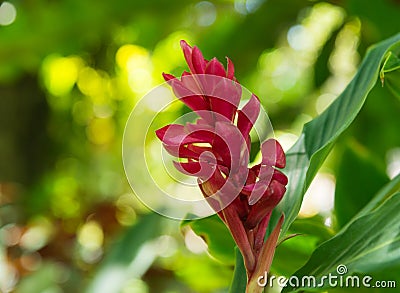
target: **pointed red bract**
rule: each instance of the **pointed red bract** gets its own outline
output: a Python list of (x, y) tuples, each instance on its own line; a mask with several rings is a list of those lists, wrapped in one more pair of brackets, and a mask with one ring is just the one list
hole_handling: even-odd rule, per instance
[(238, 111), (238, 120), (237, 125), (239, 129), (242, 133), (245, 138), (247, 138), (250, 132), (258, 117), (260, 110), (260, 103), (257, 97), (253, 94), (250, 99), (242, 109)]
[(200, 50), (195, 46), (192, 50), (192, 69), (191, 67), (192, 73), (197, 74), (204, 74), (207, 63), (202, 54)]
[(284, 152), (281, 146), (277, 141), (273, 139), (269, 139), (263, 143), (261, 147), (261, 151), (263, 156), (262, 160), (262, 164), (270, 165), (271, 166), (275, 166), (279, 168), (284, 168), (286, 164), (286, 160)]
[(180, 44), (184, 54), (185, 59), (190, 69), (193, 71), (192, 60), (192, 48), (188, 45), (186, 41), (182, 40), (181, 39)]
[(215, 75), (223, 77), (227, 76), (224, 68), (222, 64), (215, 58), (213, 58), (207, 65), (205, 69), (205, 73), (208, 74)]
[(227, 57), (226, 56), (227, 62), (227, 70), (226, 77), (229, 79), (233, 79), (234, 77), (234, 65), (232, 61)]

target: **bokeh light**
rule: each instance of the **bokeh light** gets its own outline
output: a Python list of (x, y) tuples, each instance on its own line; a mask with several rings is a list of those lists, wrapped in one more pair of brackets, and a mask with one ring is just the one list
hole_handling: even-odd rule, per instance
[(5, 26), (11, 25), (15, 20), (17, 15), (17, 12), (15, 7), (12, 3), (5, 1), (1, 3), (0, 8), (0, 25)]
[(62, 96), (68, 94), (72, 89), (78, 79), (78, 74), (84, 62), (78, 57), (63, 57), (55, 55), (51, 55), (44, 59), (42, 66), (43, 77), (45, 85), (48, 91), (53, 95), (58, 96)]

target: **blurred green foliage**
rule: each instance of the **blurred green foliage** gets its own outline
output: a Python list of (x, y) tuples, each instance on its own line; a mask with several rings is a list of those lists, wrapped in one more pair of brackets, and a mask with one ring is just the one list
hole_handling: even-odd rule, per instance
[[(90, 292), (100, 280), (119, 285), (102, 292), (226, 292), (234, 269), (207, 254), (205, 242), (188, 227), (180, 230), (179, 222), (148, 215), (149, 211), (134, 196), (125, 178), (121, 155), (122, 136), (127, 118), (134, 105), (149, 90), (162, 81), (161, 72), (180, 74), (185, 67), (179, 44), (180, 38), (199, 46), (207, 58), (229, 56), (235, 64), (238, 78), (243, 85), (256, 93), (269, 114), (279, 141), (287, 150), (300, 134), (303, 124), (323, 111), (348, 84), (368, 46), (396, 33), (400, 26), (400, 3), (396, 0), (363, 1), (359, 0), (310, 1), (302, 0), (249, 0), (179, 1), (175, 0), (101, 1), (66, 0), (62, 1), (11, 1), (0, 4), (0, 292)], [(290, 240), (279, 248), (273, 267), (273, 273), (289, 275), (303, 265), (315, 247), (346, 222), (342, 216), (348, 207), (353, 215), (357, 210), (339, 203), (337, 218), (334, 210), (332, 186), (337, 182), (337, 201), (347, 197), (361, 198), (364, 194), (351, 187), (352, 175), (372, 195), (379, 184), (399, 173), (400, 157), (399, 87), (395, 77), (398, 71), (384, 73), (388, 85), (375, 87), (359, 116), (335, 147), (306, 198), (300, 215), (307, 218), (307, 235)], [(176, 110), (165, 113), (164, 122), (173, 121), (184, 109), (178, 105)], [(158, 160), (148, 163), (155, 171), (162, 165)], [(360, 173), (350, 162), (356, 162), (365, 167)], [(299, 226), (295, 222), (292, 229), (295, 234)], [(234, 256), (230, 250), (223, 257)]]

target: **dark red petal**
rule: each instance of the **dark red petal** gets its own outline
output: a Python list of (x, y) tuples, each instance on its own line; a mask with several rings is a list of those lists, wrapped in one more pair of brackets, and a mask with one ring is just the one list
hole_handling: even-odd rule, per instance
[(191, 144), (190, 144), (186, 147), (190, 150), (195, 153), (200, 154), (206, 151), (210, 151), (211, 153), (212, 149), (210, 145), (210, 147), (206, 146), (199, 146)]
[(226, 223), (239, 249), (243, 256), (244, 263), (246, 268), (250, 271), (254, 269), (256, 262), (254, 254), (252, 249), (252, 245), (249, 242), (248, 236), (241, 220), (234, 206), (229, 204), (223, 211), (226, 221)]
[(180, 44), (184, 54), (185, 59), (190, 69), (192, 70), (193, 66), (192, 65), (192, 52), (193, 50), (191, 46), (189, 46), (187, 42), (181, 39)]
[(257, 229), (254, 242), (254, 247), (256, 251), (259, 251), (262, 246), (263, 245), (265, 236), (269, 222), (271, 215), (271, 213), (268, 213), (260, 222), (258, 226), (257, 225)]
[(196, 123), (186, 123), (185, 128), (188, 134), (189, 133), (193, 133), (200, 134), (205, 131), (204, 135), (209, 136), (211, 135), (211, 138), (215, 138), (214, 137), (215, 128), (214, 125), (210, 125), (206, 119), (202, 118), (198, 119), (197, 119)]
[(213, 98), (209, 98), (211, 106), (211, 111), (215, 112), (223, 116), (215, 116), (214, 118), (219, 121), (224, 121), (226, 117), (226, 119), (233, 122), (234, 116), (236, 109), (236, 107), (229, 102), (220, 98), (212, 97)]
[(238, 118), (237, 125), (243, 136), (243, 137), (247, 138), (250, 132), (258, 117), (260, 110), (260, 103), (258, 97), (253, 94), (250, 99), (241, 110), (238, 111)]
[(256, 164), (258, 165), (253, 165), (255, 166), (251, 167), (251, 169), (255, 174), (258, 178), (258, 176), (260, 171), (261, 165), (262, 164)]
[(268, 189), (262, 197), (256, 204), (252, 206), (247, 219), (245, 225), (248, 229), (251, 229), (258, 225), (258, 224), (266, 215), (272, 211), (282, 198), (286, 190), (286, 188), (276, 180), (272, 180), (272, 181)]
[(182, 82), (184, 86), (194, 93), (194, 95), (196, 95), (201, 96), (203, 93), (203, 91), (201, 90), (199, 82), (195, 75), (192, 75), (191, 73), (184, 71), (182, 74), (181, 78), (181, 82)]
[(224, 67), (217, 59), (218, 58), (213, 58), (207, 65), (205, 69), (205, 73), (208, 74), (215, 75), (223, 77), (225, 77), (226, 73)]
[(200, 171), (201, 170), (201, 166), (199, 162), (189, 162), (185, 163), (173, 161), (173, 163), (176, 169), (181, 172), (188, 175), (194, 175)]
[(272, 178), (273, 179), (279, 182), (284, 185), (287, 185), (288, 181), (288, 180), (287, 176), (280, 171), (276, 169), (275, 168)]
[(190, 161), (186, 163), (181, 163), (173, 162), (176, 168), (183, 173), (190, 175), (196, 176), (204, 181), (209, 179), (214, 173), (217, 166), (217, 162), (214, 155), (210, 152), (205, 152), (201, 154), (198, 162)]
[(192, 91), (187, 87), (183, 84), (184, 83), (176, 78), (174, 79), (170, 79), (168, 80), (168, 84), (171, 86), (174, 91), (175, 95), (179, 98), (185, 97), (188, 96), (195, 96), (199, 93), (196, 93)]
[(213, 209), (217, 210), (219, 208), (228, 208), (237, 197), (240, 196), (240, 190), (236, 186), (229, 176), (228, 177), (220, 173), (220, 168), (219, 164), (218, 167), (213, 175), (210, 179), (205, 182), (199, 181), (200, 187), (203, 192), (206, 196), (207, 201)]
[[(179, 99), (191, 109), (196, 112), (203, 111), (204, 113), (205, 114), (209, 111), (209, 107), (207, 102), (206, 102), (202, 96), (198, 95), (194, 95), (190, 96), (180, 97)], [(209, 115), (203, 115), (199, 114), (200, 116), (204, 116), (208, 117)]]
[[(237, 108), (240, 102), (242, 95), (242, 86), (238, 83), (225, 78), (223, 78), (220, 83), (221, 83), (220, 87), (216, 88), (213, 93), (216, 94), (221, 94), (222, 97), (226, 100), (232, 103)], [(217, 89), (223, 89), (225, 93), (222, 93)]]
[(224, 175), (229, 176), (229, 168), (223, 165), (223, 162), (220, 162), (218, 159), (218, 167), (221, 173), (226, 174)]
[(162, 73), (162, 75), (165, 81), (167, 82), (171, 80), (176, 79), (176, 77), (170, 74), (164, 73)]
[(246, 185), (255, 183), (257, 179), (258, 172), (256, 173), (253, 168), (250, 168), (248, 171), (248, 177), (246, 181)]
[(207, 197), (215, 195), (224, 185), (226, 183), (226, 179), (222, 176), (219, 169), (216, 169), (212, 176), (206, 181), (198, 183), (203, 191), (203, 194)]
[(215, 138), (212, 146), (215, 153), (220, 154), (223, 160), (225, 166), (228, 166), (233, 173), (237, 173), (242, 165), (247, 167), (248, 161), (248, 153), (247, 146), (237, 127), (230, 123), (224, 122), (216, 122), (215, 127)]
[[(224, 117), (233, 122), (234, 118), (241, 96), (241, 87), (237, 87), (237, 84), (234, 84), (232, 81), (225, 78), (214, 77), (217, 82), (212, 90), (211, 96), (209, 98), (211, 109), (213, 111), (220, 114)], [(216, 120), (221, 120), (220, 118)]]
[(275, 170), (270, 166), (262, 165), (260, 168), (258, 176), (259, 180), (255, 183), (254, 188), (254, 189), (249, 196), (248, 201), (250, 205), (254, 205), (263, 195), (269, 186), (273, 176)]
[(178, 99), (179, 99), (194, 111), (204, 110), (208, 110), (208, 105), (204, 99), (201, 95), (195, 93), (185, 86), (182, 82), (175, 78), (176, 79), (172, 79), (168, 80), (168, 82), (173, 89), (174, 92)]
[[(165, 132), (166, 134), (167, 130), (173, 125), (167, 125), (155, 131), (157, 137), (162, 141), (164, 140)], [(182, 125), (172, 124), (174, 125), (176, 126), (172, 126), (178, 128), (180, 127), (182, 132), (184, 131)]]
[(268, 183), (262, 182), (257, 182), (255, 183), (246, 185), (242, 190), (242, 193), (248, 196), (248, 204), (250, 205), (254, 205), (264, 194), (267, 191), (268, 187)]
[(284, 151), (279, 142), (274, 139), (269, 139), (263, 143), (261, 147), (262, 157), (262, 164), (265, 164), (271, 166), (275, 166), (279, 168), (284, 168), (286, 164), (286, 160)]
[[(252, 272), (253, 274), (248, 284), (255, 284), (254, 286), (250, 285), (250, 287), (257, 287), (258, 285), (255, 278), (261, 275), (266, 272), (269, 272), (271, 267), (274, 255), (276, 248), (279, 244), (278, 245), (278, 240), (281, 232), (281, 228), (284, 221), (284, 214), (282, 213), (280, 218), (277, 224), (259, 250), (258, 257), (258, 261), (255, 267)], [(252, 292), (253, 288), (250, 288), (249, 292)], [(254, 288), (255, 291), (259, 289)]]
[(227, 57), (226, 56), (227, 61), (227, 65), (226, 76), (228, 79), (233, 79), (234, 77), (234, 65), (232, 61)]
[(250, 196), (253, 191), (255, 188), (256, 184), (254, 183), (251, 183), (247, 184), (243, 187), (241, 192), (247, 196)]
[(192, 66), (191, 70), (193, 74), (205, 74), (206, 62), (199, 48), (195, 46), (194, 45), (192, 52)]
[(247, 197), (242, 195), (240, 195), (232, 202), (232, 206), (233, 204), (239, 215), (239, 216), (242, 220), (242, 221), (246, 219), (247, 216), (249, 211), (249, 207), (247, 203)]
[(156, 133), (157, 137), (165, 144), (171, 146), (177, 146), (184, 145), (192, 143), (211, 143), (215, 135), (211, 132), (206, 130), (193, 131), (188, 133), (183, 125), (175, 124), (171, 124), (157, 130)]
[(194, 152), (187, 147), (183, 145), (171, 145), (163, 144), (164, 149), (171, 155), (176, 157), (190, 159), (198, 160), (200, 155), (199, 153)]

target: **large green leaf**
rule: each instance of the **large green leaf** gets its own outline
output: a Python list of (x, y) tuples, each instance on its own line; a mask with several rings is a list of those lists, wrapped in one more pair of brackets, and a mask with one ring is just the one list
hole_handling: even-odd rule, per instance
[(290, 225), (295, 219), (299, 211), (303, 197), (312, 180), (332, 148), (334, 143), (340, 135), (346, 130), (362, 108), (368, 94), (377, 82), (381, 66), (385, 59), (386, 54), (390, 51), (398, 51), (400, 48), (400, 33), (374, 46), (369, 49), (354, 78), (342, 93), (322, 114), (306, 124), (300, 137), (296, 143), (287, 153), (287, 162), (286, 173), (289, 179), (288, 188), (287, 192), (277, 209), (285, 214), (286, 218), (282, 231), (283, 236), (286, 232)]
[[(400, 174), (384, 186), (381, 189), (374, 197), (342, 230), (338, 235), (321, 245), (313, 254), (310, 260), (303, 268), (298, 271), (295, 275), (301, 278), (305, 273), (303, 272), (313, 259), (320, 258), (319, 260), (315, 260), (317, 266), (322, 265), (320, 266), (328, 265), (335, 266), (331, 263), (331, 259), (326, 258), (327, 255), (331, 253), (335, 256), (335, 252), (330, 250), (340, 251), (341, 248), (344, 251), (350, 249), (354, 249), (347, 243), (341, 244), (335, 239), (339, 237), (345, 237), (341, 234), (346, 234), (347, 238), (356, 240), (351, 233), (359, 234), (353, 231), (354, 228), (353, 223), (362, 219), (368, 217), (378, 209), (382, 209), (383, 203), (388, 204), (385, 200), (388, 201), (396, 192), (400, 191)], [(370, 267), (370, 271), (372, 271), (374, 276), (381, 280), (394, 280), (394, 275), (391, 268), (382, 271), (380, 256), (374, 261), (380, 265)], [(316, 256), (322, 248), (326, 254), (320, 259), (321, 255)], [(382, 233), (386, 228), (382, 227), (378, 229), (378, 233)], [(376, 233), (372, 233), (370, 237), (379, 237)], [(358, 253), (362, 254), (367, 252), (359, 250)], [(400, 264), (394, 264), (395, 266), (400, 267)], [(384, 245), (378, 249), (384, 249)], [(362, 244), (354, 241), (358, 245)], [(375, 273), (378, 269), (380, 273)], [(352, 230), (349, 226), (353, 226)], [(373, 241), (370, 242), (374, 245)]]
[(300, 235), (287, 240), (280, 244), (277, 248), (275, 254), (273, 263), (271, 269), (271, 273), (276, 275), (288, 277), (295, 273), (299, 267), (302, 267), (308, 260), (311, 255), (318, 245), (318, 238), (314, 236), (308, 235)]
[[(390, 38), (375, 45), (369, 49), (354, 78), (342, 93), (322, 114), (306, 124), (298, 140), (294, 145), (287, 153), (287, 164), (285, 172), (289, 179), (288, 188), (286, 194), (276, 210), (285, 214), (285, 222), (282, 228), (281, 237), (284, 237), (291, 224), (296, 218), (300, 209), (303, 197), (312, 180), (328, 155), (337, 139), (349, 126), (355, 118), (361, 109), (369, 93), (377, 82), (381, 66), (384, 61), (386, 54), (390, 51), (397, 52), (400, 48), (400, 33)], [(271, 221), (274, 222), (277, 220), (272, 218)], [(242, 276), (246, 272), (242, 270)]]
[(389, 179), (385, 172), (385, 167), (375, 162), (373, 155), (360, 145), (353, 141), (347, 143), (345, 148), (339, 159), (339, 166), (336, 174), (335, 207), (336, 222), (339, 227), (342, 227), (358, 213), (373, 197), (379, 189), (389, 181)]
[(312, 236), (318, 239), (319, 242), (321, 243), (327, 240), (332, 237), (336, 233), (333, 229), (326, 226), (324, 217), (320, 215), (314, 215), (316, 216), (305, 218), (297, 218), (292, 224), (289, 230), (290, 234), (300, 234), (306, 236)]
[[(307, 264), (294, 274), (300, 281), (303, 276), (313, 276), (318, 280), (330, 273), (333, 275), (339, 275), (336, 270), (339, 265), (345, 265), (347, 268), (347, 276), (356, 273), (367, 273), (399, 265), (400, 263), (400, 193), (396, 193), (375, 210), (356, 219), (338, 234), (330, 240), (324, 243), (316, 249)], [(294, 288), (289, 285), (282, 292), (291, 292), (300, 290), (304, 290), (308, 286)], [(329, 287), (327, 281), (323, 287)], [(322, 286), (318, 288), (313, 288), (320, 290)]]
[(366, 215), (372, 211), (377, 207), (383, 202), (397, 192), (400, 191), (400, 174), (397, 175), (397, 176), (379, 190), (379, 191), (369, 203), (354, 217), (353, 218), (347, 225), (347, 226), (351, 224), (351, 222), (360, 217)]

